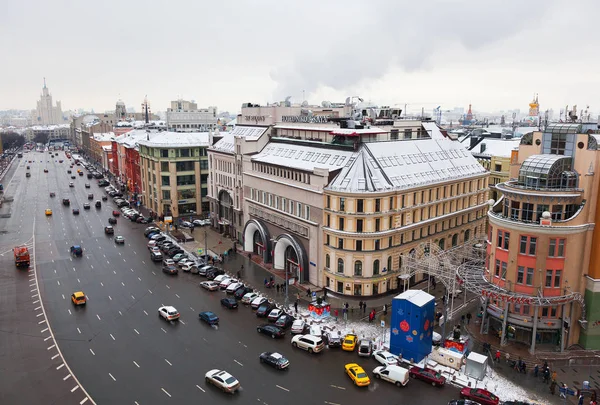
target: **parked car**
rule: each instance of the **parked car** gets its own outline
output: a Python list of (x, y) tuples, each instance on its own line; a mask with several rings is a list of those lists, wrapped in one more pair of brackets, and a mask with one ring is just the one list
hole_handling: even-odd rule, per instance
[(284, 311), (281, 309), (277, 308), (273, 308), (268, 314), (267, 318), (269, 322), (276, 322), (279, 317), (284, 314)]
[(273, 305), (267, 301), (261, 304), (257, 309), (256, 314), (257, 317), (267, 317), (273, 308), (274, 310), (274, 305)]
[(368, 339), (361, 339), (358, 343), (358, 355), (362, 357), (369, 357), (372, 355), (373, 351), (373, 344), (372, 340)]
[(167, 274), (173, 275), (177, 275), (178, 273), (178, 268), (173, 265), (167, 265), (163, 264), (162, 269), (163, 272)]
[(180, 224), (181, 227), (186, 228), (193, 228), (194, 226), (193, 224), (187, 221), (181, 221)]
[(212, 280), (219, 276), (220, 275), (224, 275), (224, 270), (219, 268), (213, 267), (213, 268), (207, 271), (206, 275), (207, 279)]
[(302, 349), (307, 351), (310, 353), (317, 353), (322, 351), (325, 346), (322, 338), (317, 337), (310, 335), (299, 335), (294, 336), (291, 341), (293, 347)]
[(378, 362), (384, 366), (393, 365), (397, 365), (399, 361), (399, 357), (387, 351), (383, 350), (376, 350), (373, 354), (373, 358)]
[(257, 327), (257, 332), (260, 333), (265, 334), (272, 337), (273, 339), (277, 338), (281, 338), (285, 336), (285, 331), (282, 329), (274, 325), (270, 324), (264, 324)]
[(441, 375), (438, 371), (428, 368), (421, 368), (416, 366), (409, 369), (409, 374), (411, 378), (421, 379), (426, 382), (430, 383), (434, 386), (442, 387), (445, 383), (445, 377)]
[(247, 292), (242, 298), (242, 300), (241, 300), (244, 305), (250, 305), (254, 300), (255, 299), (259, 297), (259, 294), (255, 292)]
[(260, 296), (257, 296), (250, 304), (252, 309), (255, 310), (262, 304), (269, 301), (268, 300), (268, 299), (264, 297)]
[(157, 262), (161, 262), (163, 259), (163, 255), (159, 252), (151, 252), (150, 255), (152, 261)]
[(216, 291), (219, 289), (219, 285), (213, 281), (201, 281), (199, 285), (204, 288), (210, 291)]
[(328, 331), (323, 334), (326, 343), (329, 348), (336, 348), (341, 347), (342, 343), (342, 339), (341, 332), (339, 331)]
[(409, 372), (408, 370), (397, 365), (388, 365), (386, 366), (378, 366), (373, 370), (373, 374), (376, 379), (381, 379), (392, 383), (399, 387), (406, 386), (409, 380)]
[(196, 226), (203, 226), (208, 225), (210, 224), (210, 220), (203, 220), (197, 219), (193, 221), (193, 224)]
[(146, 236), (151, 233), (154, 232), (159, 232), (160, 230), (159, 228), (150, 226), (152, 227), (147, 227), (144, 231), (144, 236)]
[(226, 291), (227, 294), (234, 294), (236, 290), (243, 286), (243, 284), (241, 282), (237, 281), (229, 284), (229, 286), (227, 286)]
[(222, 298), (220, 302), (221, 302), (221, 305), (229, 309), (234, 309), (238, 308), (238, 304), (236, 299), (232, 298)]
[(276, 320), (275, 325), (285, 330), (286, 329), (290, 327), (293, 323), (295, 319), (293, 316), (287, 314), (283, 314)]
[(248, 293), (252, 292), (254, 290), (250, 287), (248, 287), (243, 285), (237, 289), (234, 293), (234, 297), (239, 300), (242, 300), (244, 296)]
[(307, 325), (305, 321), (301, 319), (296, 319), (293, 323), (291, 327), (291, 333), (294, 334), (303, 334), (305, 330)]
[(180, 262), (178, 264), (182, 271), (186, 272), (190, 272), (190, 271), (193, 267), (193, 263), (189, 262), (187, 262), (182, 265), (180, 260)]
[(225, 290), (226, 290), (228, 286), (234, 283), (237, 283), (237, 280), (232, 278), (226, 278), (220, 281), (220, 289)]
[(210, 311), (205, 311), (200, 313), (199, 314), (199, 319), (204, 322), (208, 323), (210, 325), (216, 325), (219, 323), (219, 319), (217, 315)]
[(464, 399), (469, 399), (477, 402), (483, 405), (497, 405), (499, 402), (499, 398), (492, 393), (484, 389), (480, 388), (474, 388), (464, 387), (460, 393), (460, 397)]
[(259, 357), (260, 362), (267, 364), (277, 369), (282, 370), (287, 370), (289, 366), (289, 360), (279, 353), (275, 352), (263, 352)]

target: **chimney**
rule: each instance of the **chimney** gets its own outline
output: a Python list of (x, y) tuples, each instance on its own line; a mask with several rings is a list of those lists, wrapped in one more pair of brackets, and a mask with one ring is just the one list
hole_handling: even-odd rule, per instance
[(480, 153), (484, 153), (486, 149), (486, 145), (485, 143), (481, 143), (480, 148)]

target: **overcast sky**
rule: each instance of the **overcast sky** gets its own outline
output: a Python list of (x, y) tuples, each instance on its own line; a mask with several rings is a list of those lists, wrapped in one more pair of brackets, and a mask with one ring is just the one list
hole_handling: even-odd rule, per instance
[(435, 0), (417, 1), (395, 0), (300, 0), (211, 1), (201, 0), (156, 1), (152, 0), (92, 1), (88, 0), (3, 0), (0, 15), (0, 108), (34, 109), (45, 77), (55, 99), (62, 101), (63, 110), (83, 108), (97, 111), (113, 110), (117, 98), (138, 110), (146, 94), (154, 111), (168, 109), (170, 100), (180, 98), (197, 100), (199, 106), (216, 105), (222, 111), (238, 112), (243, 102), (265, 103), (291, 97), (298, 102), (304, 97), (310, 102), (341, 101), (355, 94), (381, 105), (409, 104), (409, 109), (467, 107), (470, 102), (479, 111), (519, 108), (524, 112), (534, 93), (539, 93), (542, 110), (576, 104), (600, 111), (600, 35), (598, 28), (600, 1), (514, 0)]

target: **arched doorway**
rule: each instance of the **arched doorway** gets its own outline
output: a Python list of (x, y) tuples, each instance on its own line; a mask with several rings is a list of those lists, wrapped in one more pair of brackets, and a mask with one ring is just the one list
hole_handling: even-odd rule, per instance
[(274, 268), (280, 270), (284, 270), (288, 272), (288, 276), (296, 278), (301, 281), (309, 281), (308, 257), (302, 244), (294, 236), (287, 234), (281, 234), (276, 240), (273, 257)]
[(233, 227), (233, 200), (230, 194), (225, 190), (220, 190), (218, 197), (218, 226), (219, 232), (229, 235), (234, 234)]
[(260, 220), (252, 219), (246, 223), (244, 231), (244, 250), (247, 252), (253, 252), (254, 254), (261, 255), (264, 263), (269, 263), (271, 258), (270, 254), (271, 250), (270, 245), (271, 244), (269, 231), (265, 225)]

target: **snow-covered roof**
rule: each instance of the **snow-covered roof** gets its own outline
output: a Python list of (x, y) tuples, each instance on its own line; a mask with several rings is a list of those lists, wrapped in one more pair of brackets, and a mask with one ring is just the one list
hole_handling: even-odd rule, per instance
[(102, 148), (104, 151), (110, 151), (112, 150), (112, 146), (110, 145), (103, 145)]
[(233, 119), (226, 123), (226, 126), (236, 126), (237, 124), (237, 117)]
[[(489, 139), (484, 139), (471, 150), (470, 152), (475, 155), (479, 155), (499, 157), (510, 157), (513, 149), (518, 149), (520, 142), (520, 138), (509, 139), (487, 138)], [(485, 148), (482, 153), (482, 146), (485, 145)]]
[(331, 171), (340, 169), (350, 160), (354, 153), (352, 150), (348, 150), (328, 149), (320, 147), (297, 144), (270, 142), (259, 154), (252, 156), (252, 161), (265, 163), (304, 170), (311, 171), (316, 168), (325, 168)]
[(460, 143), (449, 139), (419, 139), (384, 142), (373, 142), (361, 144), (354, 157), (348, 161), (343, 169), (327, 188), (333, 191), (354, 192), (372, 192), (411, 188), (457, 179), (484, 173), (485, 169), (476, 160)]
[(106, 133), (94, 133), (93, 135), (93, 139), (98, 142), (106, 142), (114, 140), (115, 136), (114, 132), (108, 132)]
[(150, 147), (168, 147), (172, 148), (185, 147), (196, 147), (209, 146), (209, 132), (187, 133), (183, 133), (164, 131), (154, 134), (156, 135), (150, 137), (150, 140), (142, 140), (138, 141), (138, 144)]
[(128, 148), (135, 147), (140, 141), (145, 140), (149, 138), (152, 139), (156, 135), (160, 133), (156, 131), (148, 131), (144, 129), (135, 129), (125, 133), (115, 138), (116, 142), (123, 145)]
[(213, 150), (229, 153), (234, 153), (234, 137), (242, 137), (252, 141), (258, 139), (267, 131), (268, 127), (260, 127), (246, 126), (240, 125), (242, 126), (236, 126), (229, 132), (223, 132), (218, 134), (224, 136), (210, 148)]
[(354, 133), (359, 134), (374, 134), (387, 133), (388, 131), (384, 129), (376, 127), (359, 129), (341, 128), (337, 126), (320, 126), (300, 125), (278, 124), (273, 127), (277, 129), (298, 130), (308, 131), (327, 132), (334, 132), (341, 135), (349, 135)]
[(70, 124), (58, 124), (56, 125), (36, 126), (34, 126), (30, 127), (31, 130), (36, 131), (51, 131), (59, 129), (66, 129), (70, 128)]
[(422, 124), (423, 128), (428, 132), (432, 139), (442, 139), (447, 138), (441, 131), (437, 124), (435, 122), (429, 121), (423, 121)]
[(429, 302), (435, 298), (426, 292), (421, 290), (407, 290), (393, 298), (396, 299), (402, 299), (406, 300), (419, 307), (421, 307)]

